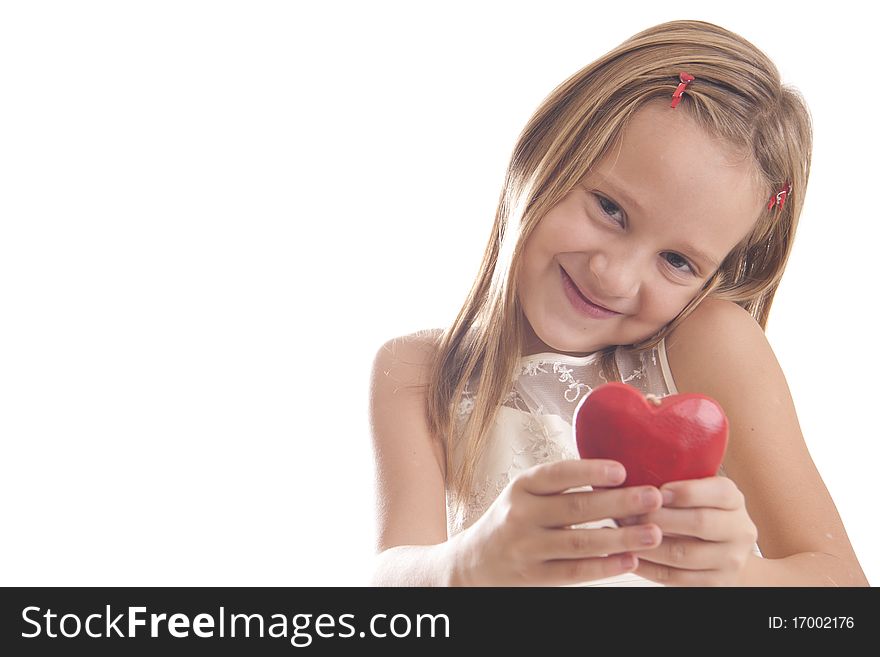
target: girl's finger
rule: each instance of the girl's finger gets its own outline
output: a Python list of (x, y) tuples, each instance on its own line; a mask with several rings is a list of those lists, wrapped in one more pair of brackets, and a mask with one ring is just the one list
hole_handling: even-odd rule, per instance
[(553, 560), (544, 562), (541, 567), (542, 580), (553, 586), (578, 583), (611, 577), (633, 571), (639, 563), (634, 555), (627, 553), (594, 558)]
[(730, 545), (681, 536), (670, 536), (666, 535), (658, 546), (639, 552), (640, 561), (649, 561), (655, 564), (662, 565), (688, 570), (702, 570), (717, 569), (721, 567), (730, 549)]
[(681, 569), (662, 564), (654, 563), (640, 559), (635, 574), (660, 584), (667, 586), (702, 587), (722, 585), (722, 572), (718, 570), (693, 570)]
[(663, 508), (636, 517), (635, 521), (640, 524), (655, 523), (660, 527), (664, 535), (671, 534), (696, 538), (706, 541), (724, 541), (732, 539), (728, 515), (732, 512), (706, 507), (697, 508)]
[(664, 497), (663, 506), (676, 508), (697, 507), (710, 507), (728, 510), (738, 509), (744, 505), (744, 496), (733, 481), (725, 477), (714, 476), (702, 479), (687, 480), (665, 483), (660, 489)]
[(531, 500), (541, 525), (548, 528), (565, 527), (585, 522), (647, 513), (659, 509), (662, 499), (657, 489), (651, 486), (632, 487), (572, 492)]
[(603, 459), (565, 459), (532, 467), (520, 475), (517, 481), (527, 492), (536, 495), (547, 495), (560, 493), (570, 489), (586, 486), (614, 486), (625, 480), (625, 471), (622, 465), (615, 461)]
[(653, 525), (621, 529), (609, 528), (583, 529), (557, 529), (544, 532), (540, 539), (542, 545), (538, 548), (547, 560), (562, 559), (575, 559), (644, 550), (659, 545), (662, 536), (658, 527)]

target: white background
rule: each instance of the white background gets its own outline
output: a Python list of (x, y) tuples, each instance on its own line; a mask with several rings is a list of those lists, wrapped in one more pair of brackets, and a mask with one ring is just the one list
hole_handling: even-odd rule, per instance
[(793, 256), (770, 317), (768, 335), (789, 381), (809, 449), (833, 497), (870, 582), (880, 581), (877, 487), (875, 270), (877, 265), (875, 23), (866, 13), (869, 3), (837, 2), (820, 11), (794, 2), (497, 2), (151, 2), (7, 2), (0, 5), (0, 510), (0, 583), (8, 585), (347, 585), (367, 582), (374, 541), (373, 466), (367, 415), (369, 369), (376, 350), (389, 337), (448, 323), (465, 297), (486, 241), (508, 158), (519, 131), (544, 97), (565, 78), (639, 30), (667, 20), (692, 18), (714, 22), (743, 35), (774, 58), (785, 80), (801, 89), (811, 107), (816, 131), (812, 178)]

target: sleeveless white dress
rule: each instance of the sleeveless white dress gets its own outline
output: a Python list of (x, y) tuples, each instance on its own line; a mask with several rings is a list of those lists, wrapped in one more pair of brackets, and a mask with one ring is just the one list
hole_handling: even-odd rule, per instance
[[(535, 465), (565, 459), (579, 459), (572, 427), (573, 414), (579, 400), (594, 388), (609, 380), (601, 369), (599, 354), (579, 357), (547, 352), (523, 357), (514, 384), (503, 402), (481, 459), (475, 468), (474, 491), (467, 501), (463, 516), (455, 517), (447, 505), (447, 529), (449, 537), (467, 528), (481, 516), (510, 481), (519, 473)], [(625, 347), (619, 347), (615, 353), (615, 360), (623, 382), (635, 387), (644, 393), (661, 397), (677, 393), (666, 358), (665, 341), (653, 349), (639, 353)], [(618, 576), (585, 582), (580, 586), (661, 586), (630, 572)], [(458, 418), (460, 426), (472, 409), (474, 382), (470, 381), (459, 403)], [(577, 527), (616, 527), (611, 519), (581, 524)], [(453, 466), (457, 467), (461, 457), (460, 450), (454, 447), (452, 456)], [(757, 543), (752, 550), (760, 556)]]

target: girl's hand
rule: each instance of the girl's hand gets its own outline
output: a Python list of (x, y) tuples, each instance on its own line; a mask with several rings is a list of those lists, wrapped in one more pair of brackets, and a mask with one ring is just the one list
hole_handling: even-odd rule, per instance
[(633, 570), (638, 565), (635, 555), (660, 544), (661, 530), (652, 523), (629, 527), (575, 528), (570, 526), (586, 522), (646, 513), (659, 509), (662, 499), (657, 487), (645, 486), (587, 491), (563, 492), (570, 489), (589, 485), (594, 487), (619, 485), (625, 478), (624, 467), (615, 461), (594, 459), (571, 459), (535, 466), (523, 472), (509, 483), (480, 519), (449, 541), (453, 569), (452, 582), (462, 585), (551, 585), (570, 584), (609, 577)]
[(659, 547), (640, 553), (639, 565), (635, 572), (644, 578), (670, 586), (735, 586), (740, 583), (742, 573), (757, 537), (757, 530), (745, 507), (744, 496), (733, 481), (725, 477), (715, 476), (702, 479), (685, 480), (664, 484), (660, 490), (665, 494), (663, 507), (656, 511), (620, 521), (624, 526), (652, 522), (657, 524), (665, 534)]

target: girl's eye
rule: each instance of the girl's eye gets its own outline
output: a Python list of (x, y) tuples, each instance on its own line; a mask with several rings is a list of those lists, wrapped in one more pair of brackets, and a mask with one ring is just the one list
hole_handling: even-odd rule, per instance
[[(620, 226), (623, 226), (625, 222), (621, 209), (615, 204), (609, 200), (597, 194), (595, 194), (603, 214)], [(669, 264), (676, 273), (684, 274), (697, 275), (697, 272), (688, 260), (676, 253), (670, 252), (666, 254), (666, 259)]]
[(695, 275), (695, 271), (688, 261), (678, 254), (670, 252), (666, 254), (666, 260), (676, 272), (685, 274), (689, 273)]
[[(599, 204), (603, 213), (617, 223), (623, 225), (624, 221), (619, 207), (604, 197), (596, 195)], [(615, 215), (620, 215), (619, 217), (615, 217)]]

